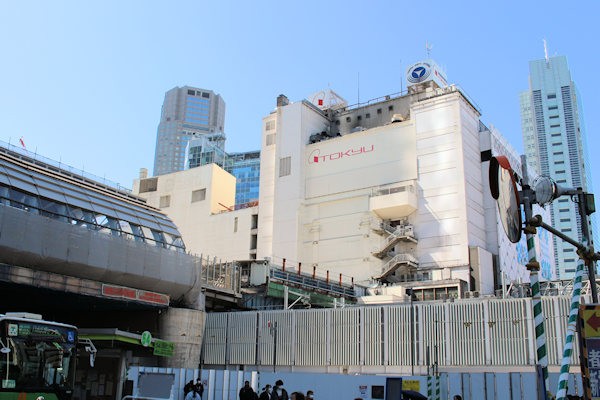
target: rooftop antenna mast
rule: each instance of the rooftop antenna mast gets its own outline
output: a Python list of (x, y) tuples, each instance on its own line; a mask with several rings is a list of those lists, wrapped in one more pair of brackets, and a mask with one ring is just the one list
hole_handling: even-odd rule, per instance
[(433, 45), (429, 44), (426, 40), (426, 51), (427, 57), (429, 60), (430, 56), (430, 53), (433, 47)]
[(400, 80), (401, 90), (400, 92), (402, 95), (403, 91), (403, 82), (404, 78), (402, 64), (402, 60), (400, 60), (400, 71), (401, 75)]
[(546, 39), (543, 39), (544, 51), (546, 63), (550, 62), (549, 61), (547, 45), (547, 43)]
[(358, 72), (357, 75), (357, 104), (360, 105), (360, 72)]

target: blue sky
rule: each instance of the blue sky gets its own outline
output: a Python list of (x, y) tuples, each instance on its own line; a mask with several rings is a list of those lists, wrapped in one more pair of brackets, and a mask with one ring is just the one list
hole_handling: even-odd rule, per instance
[[(590, 154), (600, 147), (600, 103), (598, 25), (600, 2), (590, 1), (571, 7), (563, 1), (528, 2), (438, 1), (419, 2), (397, 1), (157, 1), (19, 1), (0, 2), (0, 140), (15, 144), (22, 135), (29, 150), (130, 187), (141, 166), (152, 170), (156, 132), (165, 91), (177, 86), (188, 85), (211, 89), (223, 96), (226, 106), (227, 151), (255, 150), (260, 148), (261, 119), (274, 108), (277, 95), (284, 93), (294, 102), (328, 86), (353, 104), (358, 101), (358, 77), (360, 73), (360, 101), (401, 91), (406, 67), (426, 57), (425, 43), (432, 43), (431, 57), (444, 67), (450, 82), (458, 84), (480, 106), (484, 123), (497, 127), (520, 152), (522, 148), (518, 93), (528, 87), (528, 60), (544, 58), (542, 39), (547, 38), (549, 53), (567, 56), (573, 78), (581, 93)], [(593, 159), (594, 188), (600, 188), (600, 162)]]

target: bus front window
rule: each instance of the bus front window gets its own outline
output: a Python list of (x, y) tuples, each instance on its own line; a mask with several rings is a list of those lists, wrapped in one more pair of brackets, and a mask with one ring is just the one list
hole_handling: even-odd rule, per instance
[(73, 369), (71, 367), (74, 360), (72, 348), (74, 346), (50, 341), (37, 341), (14, 339), (9, 339), (12, 344), (14, 357), (13, 362), (8, 365), (10, 374), (14, 377), (15, 384), (15, 388), (23, 390), (30, 389), (44, 389), (50, 387), (66, 390), (69, 390), (69, 384), (73, 381), (71, 376)]

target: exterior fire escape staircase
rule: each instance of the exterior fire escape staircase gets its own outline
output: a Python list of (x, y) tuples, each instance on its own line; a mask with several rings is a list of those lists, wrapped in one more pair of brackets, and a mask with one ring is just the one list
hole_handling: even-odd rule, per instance
[(378, 258), (387, 260), (382, 266), (381, 275), (373, 277), (376, 279), (386, 281), (389, 276), (399, 269), (409, 272), (413, 272), (418, 266), (418, 261), (411, 253), (404, 253), (394, 254), (392, 251), (396, 245), (402, 242), (417, 244), (417, 240), (414, 235), (413, 225), (406, 224), (397, 226), (392, 226), (384, 220), (376, 231), (383, 234), (388, 235), (380, 248), (373, 252), (373, 255)]

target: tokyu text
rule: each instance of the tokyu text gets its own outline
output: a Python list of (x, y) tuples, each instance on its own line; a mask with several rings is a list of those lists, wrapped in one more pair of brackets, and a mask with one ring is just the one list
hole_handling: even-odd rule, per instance
[(323, 155), (321, 155), (319, 149), (314, 150), (309, 157), (309, 163), (322, 163), (337, 160), (354, 156), (374, 151), (374, 144), (369, 146), (363, 146), (356, 148), (352, 148), (345, 151), (339, 152), (335, 152)]

